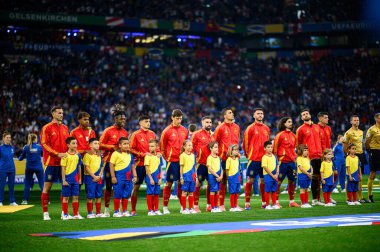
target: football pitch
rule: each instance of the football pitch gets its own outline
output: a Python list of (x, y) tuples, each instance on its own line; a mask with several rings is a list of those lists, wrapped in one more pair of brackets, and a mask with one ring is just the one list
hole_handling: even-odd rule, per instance
[[(138, 216), (126, 218), (105, 218), (63, 221), (60, 219), (61, 207), (59, 200), (60, 186), (56, 184), (51, 194), (51, 202), (49, 209), (51, 221), (43, 221), (40, 203), (40, 193), (35, 186), (31, 194), (30, 204), (35, 206), (12, 213), (0, 213), (1, 238), (0, 243), (1, 251), (113, 251), (117, 250), (142, 251), (240, 251), (248, 250), (265, 251), (281, 250), (306, 251), (334, 251), (349, 250), (373, 251), (380, 246), (380, 225), (339, 226), (280, 230), (276, 231), (234, 233), (230, 234), (181, 236), (158, 239), (152, 237), (137, 239), (124, 239), (107, 241), (29, 236), (33, 234), (46, 234), (66, 232), (74, 233), (82, 231), (107, 230), (148, 227), (185, 225), (229, 222), (231, 228), (235, 225), (231, 222), (265, 222), (283, 219), (321, 217), (338, 215), (380, 214), (380, 191), (375, 190), (374, 195), (376, 203), (359, 206), (348, 206), (345, 202), (345, 193), (332, 194), (333, 198), (338, 202), (336, 207), (329, 207), (317, 206), (310, 209), (288, 208), (288, 195), (280, 195), (280, 202), (284, 208), (271, 211), (260, 209), (261, 197), (252, 197), (252, 210), (240, 212), (206, 213), (205, 208), (206, 203), (203, 190), (200, 204), (202, 213), (193, 215), (180, 215), (178, 200), (171, 200), (169, 204), (171, 215), (157, 216), (147, 216), (147, 210), (145, 198), (145, 191), (140, 191), (137, 209)], [(80, 212), (82, 216), (86, 216), (85, 192), (81, 191)], [(16, 199), (21, 202), (23, 186), (16, 186)], [(239, 205), (243, 206), (244, 199), (239, 197)], [(295, 200), (299, 201), (299, 196), (297, 192)], [(226, 201), (226, 206), (229, 206), (228, 195)], [(71, 203), (68, 210), (71, 212)]]

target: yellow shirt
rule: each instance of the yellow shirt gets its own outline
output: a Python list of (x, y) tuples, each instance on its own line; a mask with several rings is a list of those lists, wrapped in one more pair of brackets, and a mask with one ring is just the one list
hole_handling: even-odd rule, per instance
[(347, 146), (351, 143), (355, 144), (357, 150), (357, 154), (362, 154), (363, 152), (363, 135), (364, 135), (363, 131), (359, 129), (355, 130), (351, 128), (344, 134), (344, 138), (343, 142), (347, 144)]
[(346, 167), (349, 167), (351, 174), (353, 174), (357, 171), (358, 171), (359, 164), (359, 160), (357, 156), (354, 157), (348, 156), (346, 158)]
[(375, 125), (374, 125), (368, 129), (366, 136), (366, 140), (369, 139), (371, 139), (369, 143), (370, 149), (376, 150), (380, 150), (380, 128)]
[(298, 156), (296, 162), (297, 162), (297, 166), (298, 174), (301, 174), (302, 172), (300, 168), (300, 165), (304, 170), (309, 171), (311, 167), (310, 160), (308, 157)]
[[(207, 167), (211, 167), (211, 168), (214, 172), (218, 174), (219, 171), (220, 173), (221, 167), (221, 162), (219, 157), (218, 156), (216, 157), (211, 156), (213, 155), (209, 155), (207, 159)], [(211, 174), (209, 171), (208, 174)]]
[(114, 151), (111, 156), (110, 163), (114, 164), (115, 168), (115, 172), (116, 171), (122, 170), (126, 168), (131, 164), (133, 164), (132, 154), (126, 152), (122, 152)]
[(160, 159), (158, 156), (148, 155), (146, 155), (144, 159), (144, 166), (148, 166), (148, 168), (151, 174), (152, 174), (157, 171), (160, 167), (161, 160)]
[(180, 166), (183, 166), (183, 174), (185, 174), (191, 171), (195, 165), (195, 157), (193, 153), (189, 154), (186, 154), (184, 151), (180, 156)]
[(333, 173), (333, 168), (332, 170), (333, 164), (333, 162), (332, 161), (328, 162), (327, 161), (323, 161), (321, 165), (321, 167), (320, 172), (323, 173), (323, 177), (324, 179), (330, 177)]
[(263, 173), (264, 175), (268, 174), (264, 167), (267, 167), (271, 173), (272, 172), (275, 170), (276, 170), (276, 158), (273, 154), (270, 156), (264, 155), (262, 158), (261, 165), (263, 169)]
[(77, 171), (78, 167), (81, 163), (81, 161), (80, 154), (73, 154), (67, 153), (67, 156), (61, 159), (60, 165), (65, 167), (65, 174), (68, 175), (69, 175)]
[(233, 159), (232, 157), (228, 157), (228, 159), (226, 161), (226, 170), (230, 171), (229, 172), (228, 174), (230, 178), (230, 176), (234, 176), (235, 174), (239, 173), (239, 159), (237, 158)]
[[(83, 163), (85, 166), (89, 166), (90, 170), (95, 174), (97, 172), (103, 167), (101, 167), (102, 159), (101, 161), (101, 156), (94, 153), (95, 154), (92, 154), (86, 153), (83, 158)], [(84, 173), (85, 175), (89, 175), (89, 174), (85, 168)]]

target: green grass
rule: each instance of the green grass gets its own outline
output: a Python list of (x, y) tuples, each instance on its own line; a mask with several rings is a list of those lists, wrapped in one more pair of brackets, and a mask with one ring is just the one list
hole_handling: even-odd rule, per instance
[[(148, 217), (145, 200), (145, 192), (140, 192), (137, 210), (139, 216), (131, 218), (120, 218), (92, 219), (65, 221), (60, 220), (61, 207), (59, 202), (60, 188), (57, 184), (51, 194), (51, 204), (49, 210), (52, 221), (42, 221), (42, 216), (39, 197), (40, 193), (35, 189), (31, 194), (30, 204), (34, 204), (34, 207), (11, 214), (0, 214), (0, 251), (88, 251), (93, 250), (100, 251), (114, 251), (122, 249), (133, 251), (208, 251), (275, 250), (314, 251), (351, 250), (371, 251), (376, 250), (380, 244), (378, 237), (380, 230), (380, 226), (335, 227), (253, 233), (159, 239), (146, 239), (108, 242), (65, 239), (45, 237), (32, 237), (27, 235), (34, 233), (42, 233), (87, 230), (110, 229), (138, 227), (176, 225), (202, 223), (224, 222), (312, 217), (345, 214), (374, 213), (380, 213), (380, 202), (353, 207), (345, 205), (345, 194), (333, 194), (333, 198), (339, 202), (335, 208), (315, 207), (311, 209), (291, 208), (287, 207), (288, 195), (281, 195), (280, 199), (284, 208), (277, 211), (266, 211), (259, 208), (260, 202), (259, 197), (253, 197), (253, 210), (239, 213), (232, 213), (228, 212), (215, 214), (202, 212), (201, 214), (184, 216), (179, 214), (179, 204), (177, 200), (171, 200), (168, 208), (172, 211), (172, 215)], [(86, 215), (86, 207), (82, 191), (80, 210), (82, 217)], [(22, 186), (16, 186), (16, 199), (20, 200), (22, 196)], [(205, 204), (205, 199), (203, 197), (200, 204), (203, 211)], [(375, 198), (380, 199), (380, 194), (376, 193)], [(243, 205), (243, 199), (239, 198), (240, 205)], [(296, 194), (297, 202), (300, 196)], [(227, 199), (226, 206), (230, 205)]]

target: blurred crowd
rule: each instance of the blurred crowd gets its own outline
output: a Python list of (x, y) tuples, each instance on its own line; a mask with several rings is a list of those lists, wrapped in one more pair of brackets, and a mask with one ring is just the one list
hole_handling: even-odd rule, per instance
[(142, 0), (138, 1), (130, 0), (94, 0), (90, 1), (86, 0), (82, 1), (26, 0), (15, 0), (4, 2), (3, 10), (14, 11), (31, 11), (47, 13), (81, 14), (88, 15), (110, 16), (136, 18), (161, 19), (179, 19), (197, 22), (215, 22), (220, 24), (227, 23), (263, 24), (278, 23), (313, 22), (334, 22), (360, 19), (361, 9), (363, 1), (355, 0), (339, 0), (335, 1), (323, 0), (257, 0), (253, 1), (249, 0), (196, 0), (192, 1), (176, 0), (168, 0), (164, 1), (156, 0)]
[(127, 129), (130, 133), (138, 128), (137, 118), (141, 114), (150, 114), (152, 123), (151, 127), (158, 135), (169, 124), (171, 111), (175, 108), (181, 108), (185, 114), (183, 125), (195, 123), (200, 127), (201, 116), (210, 115), (214, 118), (214, 128), (222, 118), (220, 111), (225, 107), (232, 107), (235, 112), (236, 120), (243, 131), (252, 121), (252, 108), (259, 106), (265, 108), (265, 121), (271, 128), (273, 136), (276, 132), (276, 124), (279, 118), (289, 115), (293, 117), (296, 127), (300, 125), (299, 112), (307, 106), (314, 116), (320, 111), (327, 111), (330, 116), (330, 123), (335, 136), (342, 133), (350, 127), (349, 118), (352, 113), (359, 114), (361, 121), (361, 128), (366, 130), (373, 121), (373, 114), (380, 111), (380, 57), (370, 56), (364, 54), (351, 57), (337, 57), (329, 56), (318, 58), (307, 56), (291, 58), (243, 59), (238, 56), (226, 58), (166, 57), (152, 59), (147, 55), (143, 57), (134, 57), (114, 52), (69, 52), (63, 53), (47, 53), (34, 55), (35, 61), (23, 62), (13, 60), (9, 55), (1, 60), (0, 130), (8, 129), (12, 132), (15, 146), (19, 149), (26, 143), (28, 132), (39, 132), (42, 126), (51, 120), (49, 112), (52, 105), (62, 105), (64, 109), (64, 123), (68, 125), (70, 130), (77, 125), (76, 114), (83, 109), (91, 114), (91, 123), (98, 136), (107, 127), (113, 124), (110, 109), (116, 103), (124, 104), (127, 117)]

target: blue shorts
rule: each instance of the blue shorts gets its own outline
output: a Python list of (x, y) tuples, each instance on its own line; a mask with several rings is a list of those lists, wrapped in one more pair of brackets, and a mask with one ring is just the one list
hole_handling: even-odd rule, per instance
[(150, 180), (148, 180), (146, 184), (146, 194), (149, 195), (159, 195), (160, 193), (160, 184), (159, 186), (156, 182), (155, 185), (151, 185), (148, 181)]
[(208, 169), (206, 165), (201, 164), (197, 164), (197, 175), (199, 183), (203, 183), (206, 180), (208, 180)]
[(229, 193), (232, 194), (239, 194), (241, 190), (241, 186), (240, 183), (228, 183), (229, 189)]
[(103, 187), (103, 181), (95, 182), (92, 181), (92, 177), (88, 175), (85, 175), (84, 178), (85, 187), (87, 199), (101, 198), (102, 197)]
[(299, 185), (301, 189), (308, 189), (311, 184), (311, 180), (309, 179), (305, 179), (301, 180), (298, 180)]
[(278, 185), (278, 181), (274, 180), (270, 175), (266, 174), (265, 176), (264, 174), (264, 182), (265, 188), (265, 192), (269, 193), (272, 192), (276, 192), (277, 190)]
[(261, 162), (253, 161), (249, 161), (248, 164), (247, 171), (247, 175), (251, 178), (256, 178), (256, 177), (258, 174), (260, 178), (263, 178), (263, 168), (261, 166)]
[(180, 166), (179, 162), (168, 162), (166, 170), (166, 180), (169, 182), (178, 181), (180, 178)]
[(322, 191), (325, 192), (332, 192), (334, 188), (333, 181), (333, 175), (330, 176), (330, 177), (323, 179), (325, 180), (325, 184), (322, 184)]
[(220, 182), (217, 182), (215, 176), (211, 174), (208, 174), (208, 183), (209, 181), (210, 192), (218, 192), (220, 189)]
[(193, 192), (195, 191), (195, 187), (196, 183), (193, 181), (184, 181), (184, 183), (181, 187), (181, 190), (185, 192)]
[(113, 185), (114, 193), (114, 198), (119, 199), (126, 199), (130, 198), (133, 187), (133, 185), (131, 181), (129, 180), (124, 180), (118, 179), (118, 183)]
[(359, 182), (357, 181), (349, 181), (348, 179), (347, 184), (347, 191), (350, 192), (357, 192), (359, 189)]
[(62, 183), (62, 170), (61, 166), (47, 166), (45, 170), (44, 177), (44, 182), (52, 182), (50, 183), (58, 182)]
[(79, 196), (79, 184), (77, 183), (69, 183), (69, 185), (67, 186), (63, 186), (62, 184), (62, 196), (64, 197)]
[(278, 179), (281, 181), (283, 181), (287, 176), (288, 180), (295, 181), (297, 178), (297, 169), (295, 161), (290, 163), (281, 163), (279, 169), (279, 174)]
[(137, 180), (136, 185), (141, 185), (143, 183), (146, 176), (146, 170), (145, 166), (136, 166)]

